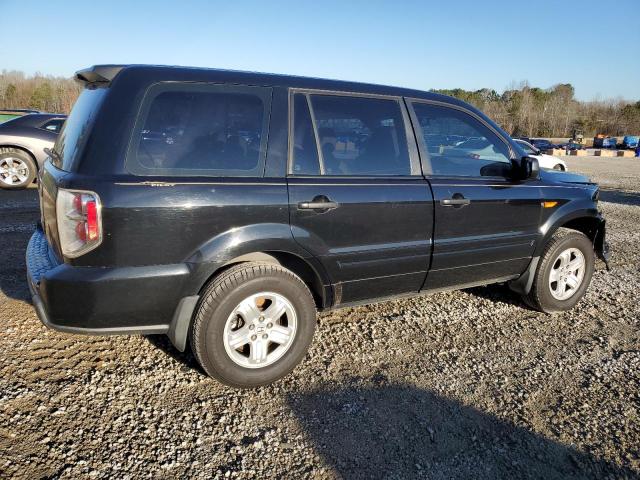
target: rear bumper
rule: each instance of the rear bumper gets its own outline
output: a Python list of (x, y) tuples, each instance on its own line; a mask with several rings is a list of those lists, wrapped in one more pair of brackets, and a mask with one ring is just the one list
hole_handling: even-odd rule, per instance
[(34, 306), (39, 318), (47, 327), (64, 332), (96, 335), (131, 334), (156, 334), (169, 332), (176, 309), (180, 302), (183, 285), (190, 272), (185, 264), (144, 267), (107, 268), (93, 267), (73, 267), (57, 261), (42, 230), (38, 228), (31, 238), (26, 252), (27, 278)]

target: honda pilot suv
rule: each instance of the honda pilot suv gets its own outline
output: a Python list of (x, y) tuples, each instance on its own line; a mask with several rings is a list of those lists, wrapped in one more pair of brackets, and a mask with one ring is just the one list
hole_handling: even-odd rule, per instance
[(205, 372), (230, 386), (253, 387), (271, 382), (289, 373), (304, 356), (315, 332), (316, 312), (397, 297), (506, 281), (531, 307), (548, 313), (570, 309), (582, 298), (592, 277), (596, 255), (606, 261), (605, 222), (598, 210), (598, 187), (580, 175), (540, 169), (503, 130), (475, 108), (450, 97), (408, 89), (289, 76), (179, 67), (94, 66), (75, 75), (85, 86), (40, 174), (41, 221), (27, 250), (28, 278), (37, 315), (46, 326), (65, 332), (92, 334), (166, 334), (180, 352), (190, 347)]

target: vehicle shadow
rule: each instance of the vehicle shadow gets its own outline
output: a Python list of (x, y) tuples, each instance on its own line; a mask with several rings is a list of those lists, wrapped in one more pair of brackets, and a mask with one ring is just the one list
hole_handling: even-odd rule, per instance
[(525, 303), (518, 294), (513, 291), (505, 284), (490, 284), (490, 285), (468, 288), (463, 290), (463, 291), (475, 296), (489, 300), (493, 302), (501, 302), (521, 308), (533, 311), (535, 311)]
[(30, 296), (26, 278), (26, 267), (25, 256), (26, 248), (39, 217), (39, 213), (37, 189), (30, 188), (25, 190), (17, 191), (0, 190), (0, 250), (1, 254), (0, 269), (0, 298), (5, 296), (11, 299), (23, 301), (30, 303)]
[(416, 478), (533, 478), (556, 479), (579, 478), (638, 478), (638, 473), (546, 438), (509, 422), (429, 391), (406, 385), (367, 385), (355, 380), (350, 386), (321, 388), (310, 392), (288, 394), (287, 402), (313, 443), (316, 450), (342, 478), (378, 478), (393, 479)]
[(601, 189), (600, 192), (600, 200), (604, 202), (615, 203), (625, 205), (640, 206), (640, 193), (636, 192), (633, 192), (617, 190)]
[(195, 358), (188, 345), (185, 352), (181, 352), (175, 348), (167, 336), (163, 334), (159, 334), (157, 335), (144, 335), (145, 339), (155, 347), (161, 350), (168, 355), (181, 364), (182, 364), (183, 368), (195, 371), (201, 375), (206, 376), (206, 374), (201, 367)]

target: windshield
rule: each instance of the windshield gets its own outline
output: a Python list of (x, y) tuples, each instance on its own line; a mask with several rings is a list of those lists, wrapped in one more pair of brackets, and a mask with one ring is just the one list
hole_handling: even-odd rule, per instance
[(85, 88), (75, 103), (71, 113), (66, 121), (54, 146), (55, 154), (53, 160), (54, 165), (63, 170), (67, 171), (71, 171), (80, 153), (83, 148), (103, 99), (108, 90), (104, 88)]

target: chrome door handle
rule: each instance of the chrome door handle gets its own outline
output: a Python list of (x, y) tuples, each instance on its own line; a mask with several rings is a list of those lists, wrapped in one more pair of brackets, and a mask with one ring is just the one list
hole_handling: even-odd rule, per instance
[(462, 194), (456, 193), (449, 199), (443, 199), (440, 201), (441, 205), (446, 206), (462, 207), (470, 204), (470, 199), (466, 199)]
[(331, 201), (313, 201), (309, 202), (301, 202), (297, 205), (299, 209), (322, 210), (333, 209), (338, 207), (339, 205), (338, 203)]

